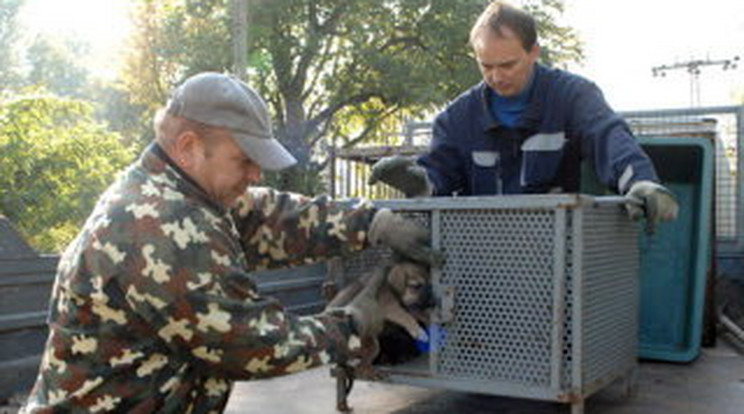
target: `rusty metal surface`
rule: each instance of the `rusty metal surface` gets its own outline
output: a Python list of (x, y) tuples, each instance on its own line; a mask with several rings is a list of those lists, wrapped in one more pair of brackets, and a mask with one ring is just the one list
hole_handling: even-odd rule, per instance
[[(738, 354), (722, 340), (716, 348), (706, 349), (698, 360), (691, 364), (641, 363), (635, 395), (629, 399), (625, 397), (623, 384), (615, 384), (587, 400), (586, 412), (590, 414), (741, 414), (744, 406), (744, 357)], [(556, 403), (507, 398), (379, 383), (357, 382), (348, 401), (356, 414), (451, 414), (455, 413), (482, 414), (563, 414), (570, 412), (568, 406)], [(232, 414), (255, 412), (267, 414), (335, 414), (335, 381), (329, 376), (329, 369), (325, 367), (291, 376), (263, 381), (237, 383), (226, 412)]]

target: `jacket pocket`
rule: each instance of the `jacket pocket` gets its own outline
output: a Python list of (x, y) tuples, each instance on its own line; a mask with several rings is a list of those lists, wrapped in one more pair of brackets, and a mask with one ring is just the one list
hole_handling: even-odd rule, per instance
[(550, 134), (540, 133), (534, 135), (526, 139), (521, 146), (522, 154), (522, 162), (520, 178), (520, 185), (525, 189), (533, 189), (538, 190), (542, 187), (552, 184), (556, 179), (563, 155), (566, 140), (564, 132), (559, 132)]
[(501, 165), (500, 153), (496, 151), (472, 151), (472, 158), (473, 168), (471, 180), (471, 190), (472, 195), (484, 195), (501, 194), (502, 190), (500, 169)]

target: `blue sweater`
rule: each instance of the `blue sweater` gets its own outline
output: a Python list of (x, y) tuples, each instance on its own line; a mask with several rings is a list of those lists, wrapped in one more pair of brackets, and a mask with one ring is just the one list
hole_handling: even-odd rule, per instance
[(640, 180), (658, 181), (653, 165), (637, 143), (626, 123), (606, 103), (599, 88), (588, 80), (561, 70), (536, 65), (529, 102), (521, 117), (512, 128), (502, 124), (493, 115), (487, 85), (480, 83), (458, 97), (436, 117), (429, 151), (418, 159), (418, 163), (426, 168), (436, 195), (478, 195), (559, 192), (578, 192), (580, 187), (581, 161), (588, 160), (594, 167), (599, 180), (619, 193), (625, 193), (633, 182)]

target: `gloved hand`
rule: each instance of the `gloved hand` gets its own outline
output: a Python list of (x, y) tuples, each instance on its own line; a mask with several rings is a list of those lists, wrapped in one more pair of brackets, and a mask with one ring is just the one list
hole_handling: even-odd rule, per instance
[(651, 181), (638, 181), (633, 184), (625, 196), (631, 200), (626, 206), (629, 215), (631, 219), (636, 220), (645, 215), (646, 221), (646, 230), (650, 235), (654, 232), (656, 223), (663, 221), (668, 221), (676, 219), (679, 208), (676, 198), (668, 189), (661, 185)]
[(436, 267), (442, 266), (443, 259), (440, 254), (430, 247), (430, 235), (428, 230), (420, 226), (413, 221), (404, 218), (387, 209), (380, 209), (374, 216), (368, 232), (368, 239), (372, 245), (384, 244), (400, 255), (414, 261)]
[(414, 160), (408, 157), (400, 156), (383, 157), (373, 165), (371, 174), (368, 180), (368, 185), (373, 185), (379, 181), (389, 185), (403, 192), (408, 197), (425, 197), (432, 194), (432, 187), (424, 168), (416, 164)]

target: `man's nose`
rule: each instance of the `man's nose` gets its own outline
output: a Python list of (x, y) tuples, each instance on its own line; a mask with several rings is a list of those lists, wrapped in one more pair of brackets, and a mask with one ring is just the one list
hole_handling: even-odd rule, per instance
[(245, 176), (246, 180), (251, 184), (257, 183), (261, 181), (262, 176), (261, 167), (256, 164), (246, 167)]
[(495, 84), (500, 82), (503, 78), (503, 71), (498, 68), (492, 68), (487, 75), (489, 80), (491, 84)]

